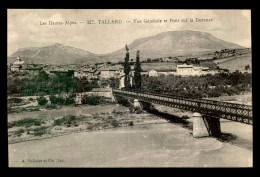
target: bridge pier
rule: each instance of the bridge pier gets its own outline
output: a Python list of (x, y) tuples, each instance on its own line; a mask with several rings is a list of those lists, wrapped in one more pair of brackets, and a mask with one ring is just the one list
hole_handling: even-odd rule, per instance
[(201, 114), (199, 113), (194, 113), (193, 116), (193, 137), (197, 137), (196, 138), (209, 136), (209, 133), (206, 127), (203, 119)]
[(213, 117), (209, 116), (203, 116), (203, 119), (208, 130), (210, 136), (217, 137), (215, 138), (220, 138), (221, 134), (221, 132), (220, 119), (218, 118)]
[(134, 108), (141, 109), (142, 109), (141, 103), (138, 101), (140, 100), (134, 99)]
[(219, 138), (221, 135), (221, 131), (219, 118), (215, 118), (207, 116), (204, 116), (199, 113), (194, 113), (193, 116), (193, 136), (197, 138), (202, 137), (212, 136), (215, 137)]

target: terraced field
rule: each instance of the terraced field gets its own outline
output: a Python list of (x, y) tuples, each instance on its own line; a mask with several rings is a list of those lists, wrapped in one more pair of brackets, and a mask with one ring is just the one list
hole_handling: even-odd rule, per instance
[(245, 66), (248, 65), (252, 66), (252, 58), (251, 54), (246, 54), (248, 55), (244, 55), (232, 57), (229, 58), (216, 60), (214, 61), (220, 68), (227, 69), (231, 72), (233, 72), (237, 70), (241, 71), (245, 71)]

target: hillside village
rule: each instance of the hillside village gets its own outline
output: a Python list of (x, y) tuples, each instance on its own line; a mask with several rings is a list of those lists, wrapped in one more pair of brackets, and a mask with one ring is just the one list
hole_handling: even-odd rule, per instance
[[(28, 74), (28, 76), (34, 76), (38, 74), (43, 71), (50, 76), (58, 76), (63, 73), (64, 74), (71, 75), (72, 77), (81, 78), (85, 77), (89, 80), (104, 80), (112, 78), (116, 78), (121, 80), (121, 84), (123, 83), (124, 69), (121, 64), (110, 64), (104, 63), (93, 65), (74, 66), (70, 66), (64, 65), (66, 66), (59, 65), (55, 66), (51, 65), (40, 65), (26, 64), (21, 58), (17, 57), (17, 60), (13, 64), (9, 66), (10, 71), (14, 71), (23, 72)], [(143, 67), (145, 68), (141, 73), (141, 75), (146, 75), (150, 77), (156, 77), (160, 75), (164, 75), (166, 76), (170, 75), (185, 76), (193, 76), (197, 75), (197, 76), (205, 74), (214, 74), (220, 71), (217, 69), (206, 67), (202, 67), (184, 64), (178, 65), (173, 65), (173, 69), (159, 69), (155, 67), (148, 67), (150, 68)], [(131, 78), (134, 74), (134, 68), (132, 64), (131, 69)]]
[[(221, 68), (217, 65), (223, 62), (226, 62), (230, 59), (235, 56), (241, 56), (250, 54), (251, 50), (249, 49), (224, 49), (226, 50), (217, 51), (197, 56), (187, 56), (167, 57), (155, 59), (146, 59), (141, 62), (142, 70), (141, 75), (146, 75), (150, 77), (157, 77), (162, 75), (167, 76), (172, 75), (184, 77), (191, 76), (198, 76), (210, 74), (214, 74), (222, 72), (229, 72), (228, 69)], [(119, 88), (124, 87), (124, 70), (122, 61), (115, 63), (107, 62), (91, 64), (77, 65), (79, 64), (64, 65), (60, 65), (38, 64), (28, 63), (18, 56), (15, 62), (7, 64), (8, 70), (12, 71), (16, 71), (25, 73), (29, 76), (34, 76), (38, 74), (43, 71), (51, 77), (55, 77), (64, 74), (72, 76), (70, 77), (83, 78), (85, 77), (89, 80), (98, 80), (99, 85), (102, 87), (109, 88), (109, 85), (105, 83), (107, 80), (112, 78), (120, 80), (120, 84)], [(130, 63), (131, 67), (130, 76), (133, 77), (134, 75), (134, 62), (132, 58)], [(239, 72), (251, 72), (251, 68), (250, 63), (245, 69)]]

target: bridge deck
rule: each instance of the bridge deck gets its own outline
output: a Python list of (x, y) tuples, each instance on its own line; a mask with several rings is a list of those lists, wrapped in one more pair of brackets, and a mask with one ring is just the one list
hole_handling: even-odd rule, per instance
[(191, 111), (202, 113), (202, 114), (217, 118), (221, 118), (248, 124), (253, 124), (252, 113), (252, 106), (248, 105), (238, 104), (211, 100), (203, 99), (191, 98), (175, 96), (171, 95), (140, 91), (125, 90), (113, 89), (113, 95), (118, 96), (132, 98), (137, 99), (140, 101), (155, 103), (178, 108)]

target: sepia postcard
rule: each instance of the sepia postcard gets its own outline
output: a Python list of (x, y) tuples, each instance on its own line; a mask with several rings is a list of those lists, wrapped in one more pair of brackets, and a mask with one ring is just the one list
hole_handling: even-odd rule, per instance
[(96, 167), (161, 167), (253, 167), (253, 141), (252, 80), (251, 27), (251, 9), (227, 9), (223, 10), (197, 9), (180, 10), (176, 9), (7, 9), (7, 36), (8, 40), (7, 73), (8, 143), (8, 167), (53, 167), (64, 168), (79, 167), (83, 168)]

